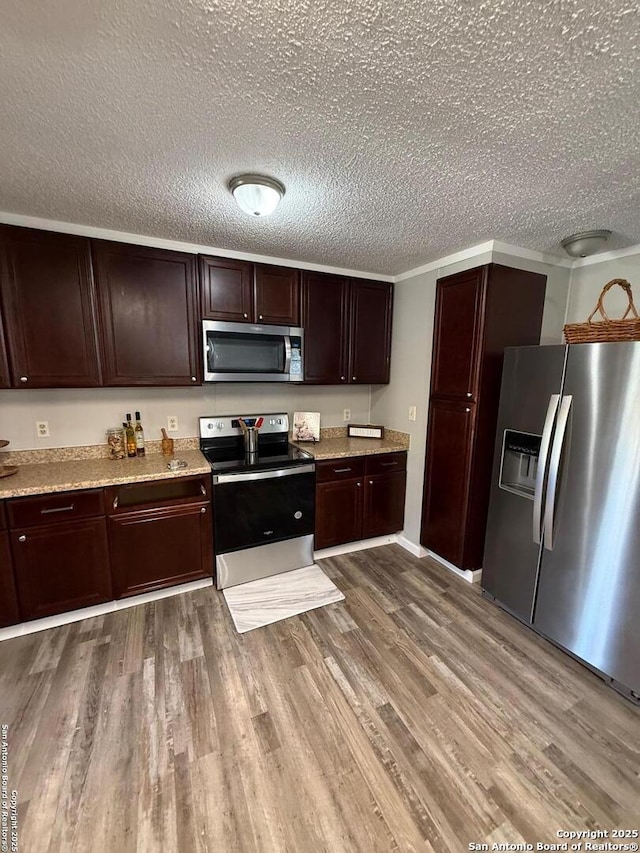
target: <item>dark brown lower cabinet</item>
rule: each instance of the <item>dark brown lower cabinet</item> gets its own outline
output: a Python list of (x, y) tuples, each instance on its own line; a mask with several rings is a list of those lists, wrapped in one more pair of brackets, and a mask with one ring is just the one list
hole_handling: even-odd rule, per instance
[(403, 528), (406, 484), (406, 472), (395, 473), (368, 477), (365, 483), (365, 504), (363, 516), (363, 523), (362, 538), (381, 536), (396, 532)]
[(213, 533), (210, 499), (210, 476), (135, 484), (107, 489), (107, 504), (109, 508), (109, 539), (115, 598), (119, 598), (213, 576)]
[(9, 540), (8, 532), (0, 532), (0, 628), (15, 624), (20, 621), (20, 619)]
[(317, 462), (315, 549), (320, 549), (366, 538), (391, 534), (403, 529), (406, 485), (406, 452)]
[(19, 529), (11, 531), (11, 545), (14, 561), (16, 584), (22, 618), (26, 620), (39, 618), (102, 603), (112, 598), (107, 539), (105, 518), (81, 519)]
[(362, 497), (363, 489), (363, 483), (361, 479), (322, 483), (316, 485), (316, 504), (315, 549), (321, 549), (356, 540), (361, 538), (363, 505)]

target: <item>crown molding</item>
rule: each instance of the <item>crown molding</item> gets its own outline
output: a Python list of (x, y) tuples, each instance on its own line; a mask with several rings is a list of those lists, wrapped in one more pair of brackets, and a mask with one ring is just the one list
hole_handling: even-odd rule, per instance
[(210, 246), (96, 227), (0, 211), (0, 223), (81, 236), (197, 254), (210, 254), (215, 256), (327, 273), (357, 278), (363, 278), (391, 282), (395, 281), (394, 276), (300, 261), (231, 250)]
[(496, 240), (494, 241), (493, 250), (499, 252), (526, 260), (530, 260), (554, 266), (571, 269), (574, 265), (572, 259), (552, 254), (513, 245)]
[(468, 248), (436, 260), (399, 274), (395, 276), (393, 280), (397, 283), (419, 275), (439, 269), (439, 268), (470, 259), (485, 253), (493, 251), (495, 241), (491, 240)]

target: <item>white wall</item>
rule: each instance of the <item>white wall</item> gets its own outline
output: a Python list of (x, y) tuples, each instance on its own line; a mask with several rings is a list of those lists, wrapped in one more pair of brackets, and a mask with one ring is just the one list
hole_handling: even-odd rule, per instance
[[(640, 314), (640, 249), (637, 254), (630, 255), (612, 260), (575, 267), (572, 271), (566, 323), (585, 322), (593, 310), (603, 287), (610, 279), (623, 278), (631, 283), (637, 308)], [(618, 287), (611, 289), (605, 298), (604, 307), (611, 319), (620, 318), (627, 306), (627, 299), (623, 290)]]
[[(483, 253), (454, 264), (447, 265), (399, 282), (395, 285), (391, 371), (391, 380), (389, 386), (376, 386), (372, 390), (371, 421), (411, 433), (411, 445), (408, 457), (407, 490), (404, 536), (415, 545), (419, 545), (431, 363), (436, 283), (438, 278), (487, 263), (494, 262), (547, 275), (547, 280), (541, 340), (545, 344), (561, 342), (570, 276), (570, 269), (520, 258), (501, 252), (493, 251)], [(417, 418), (415, 422), (408, 421), (408, 410), (411, 405), (417, 405)]]
[[(10, 450), (87, 445), (104, 443), (106, 428), (120, 425), (127, 412), (141, 411), (147, 439), (160, 439), (160, 427), (166, 426), (167, 415), (176, 415), (179, 421), (179, 432), (171, 433), (172, 437), (192, 437), (198, 434), (197, 417), (212, 414), (259, 413), (281, 411), (291, 414), (296, 410), (321, 411), (321, 427), (343, 426), (342, 413), (344, 408), (351, 408), (351, 421), (368, 423), (370, 406), (370, 390), (368, 386), (350, 386), (297, 387), (274, 384), (217, 384), (194, 388), (53, 389), (3, 390), (0, 394), (0, 438), (11, 440)], [(36, 438), (35, 421), (48, 420), (51, 436), (45, 440)]]

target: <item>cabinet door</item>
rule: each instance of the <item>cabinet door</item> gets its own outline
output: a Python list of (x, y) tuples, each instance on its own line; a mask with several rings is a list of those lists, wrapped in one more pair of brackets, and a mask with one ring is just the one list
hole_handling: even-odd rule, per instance
[(253, 322), (253, 296), (252, 292), (253, 272), (253, 263), (243, 261), (205, 256), (199, 256), (202, 302), (202, 317), (208, 319), (237, 322)]
[(1, 264), (0, 273), (7, 342), (11, 354), (13, 386), (18, 387), (86, 387), (100, 385), (94, 288), (89, 240), (81, 237), (5, 226), (0, 229)]
[(365, 481), (365, 496), (362, 538), (366, 538), (391, 534), (403, 529), (406, 485), (406, 473), (402, 471), (390, 474), (367, 477)]
[(460, 566), (463, 554), (470, 481), (475, 414), (474, 405), (432, 399), (429, 414), (426, 470), (421, 539), (422, 544), (455, 565)]
[(94, 518), (11, 531), (11, 541), (18, 597), (23, 618), (34, 619), (101, 603), (112, 598), (105, 518)]
[(363, 480), (343, 481), (321, 483), (316, 486), (316, 508), (315, 549), (320, 549), (360, 539), (362, 535), (363, 489)]
[(14, 575), (8, 533), (0, 532), (0, 628), (20, 622), (20, 617), (14, 579)]
[(389, 383), (393, 284), (389, 283), (352, 279), (351, 284), (351, 309), (350, 364), (349, 379), (350, 383), (382, 384)]
[(346, 278), (314, 272), (303, 272), (302, 295), (302, 325), (305, 331), (304, 346), (305, 372), (305, 382), (316, 384), (342, 384), (348, 382), (348, 304), (349, 284)]
[(109, 538), (115, 597), (120, 598), (135, 594), (213, 576), (213, 536), (210, 504), (188, 504), (152, 510), (145, 510), (111, 516), (109, 520)]
[(259, 323), (279, 325), (298, 326), (300, 321), (299, 300), (300, 283), (298, 270), (290, 268), (256, 264), (255, 269), (255, 321)]
[(0, 315), (0, 388), (7, 388), (11, 387), (11, 381), (8, 363), (7, 353), (5, 339), (4, 326)]
[(484, 309), (485, 281), (488, 267), (482, 267), (438, 280), (437, 286), (431, 391), (431, 395), (472, 400), (476, 399), (478, 390), (479, 354)]
[(104, 379), (106, 385), (121, 386), (154, 385), (200, 385), (199, 339), (197, 325), (197, 288), (196, 259), (194, 255), (117, 243), (92, 241), (101, 316), (101, 323), (105, 360)]

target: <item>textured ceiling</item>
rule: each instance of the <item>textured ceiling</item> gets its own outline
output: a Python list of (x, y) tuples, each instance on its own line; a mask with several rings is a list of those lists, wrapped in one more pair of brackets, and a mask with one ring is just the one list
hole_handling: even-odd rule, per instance
[[(636, 0), (402, 0), (91, 0), (4, 0), (0, 5), (0, 210), (392, 275), (490, 238), (559, 254), (558, 239), (578, 230), (607, 226), (615, 232), (608, 249), (640, 242), (640, 14)], [(284, 202), (269, 219), (254, 220), (239, 211), (226, 189), (228, 178), (245, 170), (277, 176), (288, 187)]]

